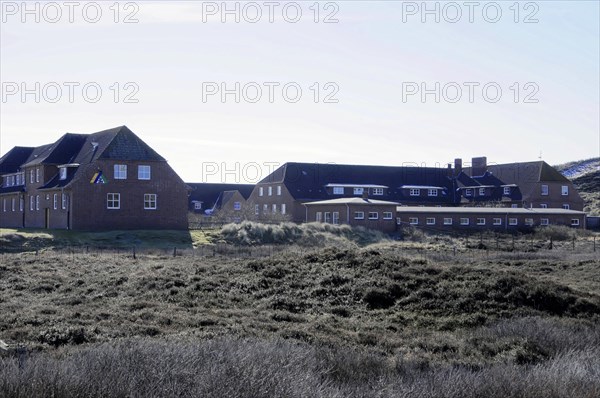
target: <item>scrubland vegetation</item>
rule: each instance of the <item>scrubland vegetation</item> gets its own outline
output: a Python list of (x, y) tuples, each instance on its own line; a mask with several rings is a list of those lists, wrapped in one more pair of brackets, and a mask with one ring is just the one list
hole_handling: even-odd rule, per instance
[[(162, 253), (115, 253), (67, 255), (50, 251), (3, 254), (0, 266), (0, 339), (26, 348), (0, 354), (0, 397), (111, 397), (115, 396), (170, 397), (174, 396), (259, 397), (600, 397), (600, 260), (597, 252), (548, 249), (536, 244), (525, 251), (495, 251), (479, 256), (462, 255), (468, 246), (479, 246), (478, 236), (468, 241), (411, 231), (405, 242), (396, 242), (369, 231), (308, 224), (263, 226), (245, 223), (226, 227), (211, 239), (249, 246), (267, 243), (295, 249), (260, 258), (241, 258), (233, 256), (173, 256)], [(546, 229), (537, 239), (570, 242), (572, 229)], [(449, 247), (459, 247), (458, 255), (440, 255)], [(578, 240), (591, 239), (577, 234)]]

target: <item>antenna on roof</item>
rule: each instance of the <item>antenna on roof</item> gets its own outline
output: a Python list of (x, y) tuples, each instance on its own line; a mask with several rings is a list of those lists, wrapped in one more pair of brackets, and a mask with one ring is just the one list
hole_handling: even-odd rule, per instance
[(542, 152), (540, 149), (539, 156), (538, 158), (541, 160), (542, 158)]

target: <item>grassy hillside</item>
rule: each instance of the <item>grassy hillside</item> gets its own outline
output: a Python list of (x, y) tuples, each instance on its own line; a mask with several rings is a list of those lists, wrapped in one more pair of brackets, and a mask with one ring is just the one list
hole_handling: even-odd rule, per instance
[(572, 180), (575, 186), (584, 200), (585, 204), (585, 211), (592, 215), (600, 216), (600, 169), (577, 177)]

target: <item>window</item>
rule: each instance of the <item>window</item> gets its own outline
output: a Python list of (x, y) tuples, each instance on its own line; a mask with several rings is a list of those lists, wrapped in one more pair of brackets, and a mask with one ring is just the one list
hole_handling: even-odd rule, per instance
[(330, 223), (331, 221), (331, 217), (330, 212), (325, 212), (324, 215), (324, 222), (326, 223)]
[(518, 221), (517, 218), (509, 218), (509, 225), (513, 226), (518, 225)]
[(466, 189), (465, 192), (465, 196), (472, 196), (472, 189)]
[(67, 194), (62, 193), (62, 209), (67, 209), (68, 202), (68, 198)]
[(56, 192), (53, 196), (53, 208), (55, 211), (58, 207), (58, 195)]
[(333, 194), (338, 195), (343, 195), (344, 193), (344, 188), (342, 187), (333, 187)]
[(322, 212), (316, 212), (315, 219), (316, 222), (322, 222)]
[(13, 211), (13, 213), (16, 209), (16, 200), (17, 199), (13, 198), (11, 200), (11, 211)]
[(30, 171), (30, 183), (34, 183), (35, 179), (34, 178), (34, 171), (32, 168)]
[(363, 220), (364, 218), (364, 212), (362, 211), (358, 211), (354, 212), (354, 219), (357, 220)]
[(197, 210), (201, 210), (202, 208), (202, 203), (204, 202), (197, 201), (195, 202), (194, 203), (194, 209)]
[(547, 218), (542, 218), (540, 221), (540, 225), (545, 226), (549, 225), (549, 219)]
[(144, 209), (148, 210), (152, 210), (157, 208), (157, 195), (155, 194), (144, 194)]
[(418, 218), (414, 217), (415, 218), (409, 218), (409, 224), (412, 225), (418, 225), (419, 223), (419, 222)]
[(150, 180), (151, 178), (151, 166), (147, 165), (138, 165), (138, 180)]
[(503, 189), (503, 193), (506, 197), (507, 196), (511, 195), (511, 187), (504, 187)]
[(272, 186), (268, 186), (268, 196), (272, 196), (273, 192)]
[(443, 220), (443, 224), (446, 225), (452, 225), (453, 223), (453, 222), (452, 218), (444, 218)]
[(40, 172), (39, 168), (36, 168), (35, 170), (35, 174), (36, 182), (39, 182), (40, 180)]
[(20, 197), (19, 202), (19, 211), (24, 211), (24, 197)]
[(486, 194), (486, 189), (484, 188), (479, 188), (479, 196), (485, 196)]
[(333, 224), (337, 225), (338, 223), (339, 225), (339, 212), (333, 212)]
[(485, 218), (477, 218), (477, 225), (485, 225), (486, 223), (486, 222)]
[(277, 211), (277, 206), (276, 204), (272, 204), (272, 212), (274, 215)]
[(126, 179), (127, 177), (127, 165), (115, 164), (114, 167), (114, 179)]
[(383, 188), (373, 188), (373, 195), (379, 195), (379, 196), (383, 195), (384, 191), (383, 193)]
[(360, 187), (356, 187), (353, 189), (354, 195), (362, 195), (364, 191), (364, 188)]
[(579, 219), (572, 219), (571, 222), (571, 226), (579, 226), (580, 224), (580, 223)]
[(259, 196), (263, 196), (264, 194), (264, 189), (263, 187), (259, 187)]
[(282, 215), (286, 214), (286, 204), (284, 203), (285, 204), (281, 204), (281, 213)]
[(428, 189), (428, 196), (433, 197), (438, 196), (438, 190), (436, 189)]
[(469, 218), (460, 218), (460, 225), (469, 225)]
[(548, 208), (548, 205), (543, 203), (541, 205), (540, 203), (540, 208), (545, 208), (543, 209)]
[(409, 193), (411, 197), (412, 196), (420, 196), (420, 189), (410, 189)]
[(268, 212), (268, 204), (263, 204), (263, 214), (267, 214)]
[(563, 203), (562, 208), (568, 210), (570, 209), (570, 205), (568, 204), (564, 204)]
[(234, 210), (238, 210), (237, 211), (241, 210), (241, 202), (234, 202), (233, 206)]
[(562, 186), (561, 189), (561, 195), (563, 196), (567, 196), (569, 193), (569, 187), (567, 186)]
[(255, 215), (259, 215), (259, 206), (257, 203), (255, 206)]
[(40, 196), (38, 195), (36, 195), (35, 200), (35, 204), (36, 210), (39, 210), (40, 206), (39, 207), (40, 201)]
[(378, 212), (369, 212), (368, 215), (368, 219), (371, 220), (377, 220), (378, 218)]
[(277, 195), (280, 196), (282, 195), (282, 191), (281, 186), (277, 186)]
[(120, 194), (118, 193), (108, 193), (107, 196), (107, 209), (120, 209)]
[(549, 194), (549, 189), (548, 185), (541, 185), (541, 195), (544, 195), (545, 196)]
[(3, 199), (3, 212), (6, 212), (6, 199)]
[(34, 209), (34, 202), (35, 200), (33, 195), (29, 197), (30, 199), (30, 211), (33, 211)]
[(493, 225), (498, 226), (502, 225), (502, 218), (494, 218), (493, 221)]
[(67, 168), (65, 167), (61, 167), (59, 170), (59, 179), (61, 180), (65, 180), (67, 177)]
[(435, 218), (429, 217), (430, 218), (426, 218), (426, 224), (429, 225), (435, 225), (435, 220), (436, 222)]
[(518, 208), (519, 207), (518, 204), (513, 204), (512, 203), (511, 208)]
[(393, 218), (393, 213), (391, 212), (383, 212), (383, 219), (386, 220), (392, 220)]

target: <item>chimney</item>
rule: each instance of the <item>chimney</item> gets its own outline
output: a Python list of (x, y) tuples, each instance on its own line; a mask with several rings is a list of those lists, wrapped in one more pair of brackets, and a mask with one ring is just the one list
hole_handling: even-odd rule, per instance
[(487, 158), (485, 157), (474, 157), (476, 158), (472, 158), (472, 171), (471, 175), (475, 177), (479, 176), (483, 176), (486, 173), (487, 169)]
[(458, 176), (462, 171), (462, 159), (460, 158), (456, 158), (454, 161), (454, 169), (455, 176)]
[(453, 176), (452, 164), (450, 163), (447, 164), (446, 176), (450, 178)]

